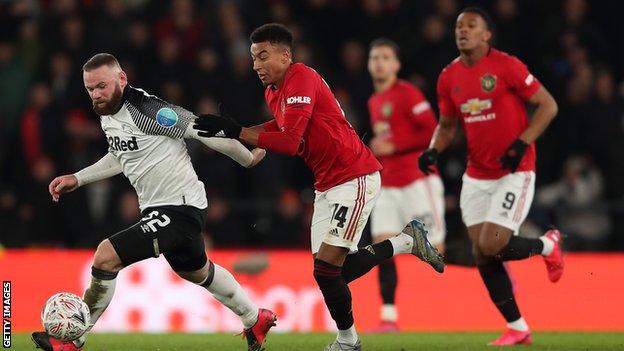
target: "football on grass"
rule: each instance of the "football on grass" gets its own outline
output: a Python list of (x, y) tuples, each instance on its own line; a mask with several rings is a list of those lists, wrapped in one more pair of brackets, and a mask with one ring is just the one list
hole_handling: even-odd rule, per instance
[(74, 294), (65, 292), (61, 292), (56, 294), (49, 298), (43, 307), (41, 315), (43, 325), (47, 333), (54, 338), (64, 341), (72, 341), (82, 336), (87, 330), (89, 326), (90, 314), (88, 307), (80, 297)]

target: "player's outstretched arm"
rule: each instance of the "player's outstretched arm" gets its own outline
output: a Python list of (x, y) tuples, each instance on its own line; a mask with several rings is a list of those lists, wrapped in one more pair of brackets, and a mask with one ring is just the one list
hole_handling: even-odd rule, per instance
[(89, 166), (74, 174), (60, 176), (53, 179), (49, 185), (48, 189), (53, 201), (58, 202), (61, 194), (72, 192), (81, 186), (116, 175), (122, 172), (122, 168), (121, 165), (114, 155), (107, 153), (107, 154), (91, 166)]
[(262, 153), (256, 150), (265, 150), (260, 149), (256, 149), (252, 152), (248, 150), (245, 146), (235, 139), (224, 138), (220, 137), (204, 137), (199, 135), (197, 130), (190, 128), (186, 132), (185, 137), (198, 140), (203, 144), (212, 149), (229, 157), (244, 167), (249, 168), (253, 167), (261, 161), (264, 155), (259, 155)]
[(251, 164), (248, 168), (254, 167), (256, 165), (266, 156), (266, 150), (265, 150), (261, 148), (256, 148), (252, 150), (253, 159)]
[[(271, 124), (275, 120), (263, 124), (250, 127), (243, 127), (240, 133), (240, 140), (250, 145), (257, 146), (260, 133), (267, 131), (267, 124)], [(277, 128), (274, 130), (278, 130)]]

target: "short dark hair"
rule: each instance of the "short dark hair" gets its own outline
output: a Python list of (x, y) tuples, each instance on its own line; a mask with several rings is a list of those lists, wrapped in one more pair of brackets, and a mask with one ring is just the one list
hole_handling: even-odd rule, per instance
[(292, 49), (293, 45), (293, 35), (291, 31), (285, 26), (281, 24), (277, 23), (269, 23), (261, 26), (257, 28), (251, 33), (250, 37), (251, 43), (269, 42), (273, 44), (279, 44), (286, 45), (287, 47)]
[(90, 71), (98, 68), (102, 66), (106, 65), (110, 67), (117, 67), (121, 68), (121, 67), (117, 59), (112, 54), (106, 53), (98, 53), (89, 59), (83, 66), (83, 71)]
[(369, 51), (377, 47), (388, 47), (393, 51), (397, 58), (398, 59), (400, 59), (400, 49), (398, 44), (394, 41), (390, 39), (383, 37), (373, 40), (369, 45)]
[(460, 13), (460, 14), (467, 13), (473, 13), (478, 15), (483, 19), (486, 24), (488, 30), (494, 33), (495, 27), (495, 26), (494, 22), (492, 18), (486, 11), (479, 7), (473, 6), (469, 7), (467, 7), (463, 9)]

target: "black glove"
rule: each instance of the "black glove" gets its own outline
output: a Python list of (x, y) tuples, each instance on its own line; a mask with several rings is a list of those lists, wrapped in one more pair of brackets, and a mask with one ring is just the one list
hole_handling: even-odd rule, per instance
[(239, 123), (228, 115), (225, 110), (223, 104), (219, 104), (219, 114), (207, 114), (201, 115), (195, 119), (193, 129), (199, 130), (198, 135), (204, 137), (223, 137), (235, 139), (239, 139), (242, 127)]
[(516, 139), (507, 149), (504, 155), (500, 159), (501, 164), (504, 169), (509, 169), (512, 173), (516, 171), (529, 145), (521, 139)]
[(420, 156), (418, 160), (418, 164), (421, 171), (427, 175), (435, 171), (432, 167), (436, 165), (438, 157), (438, 151), (434, 148), (429, 148), (423, 152)]

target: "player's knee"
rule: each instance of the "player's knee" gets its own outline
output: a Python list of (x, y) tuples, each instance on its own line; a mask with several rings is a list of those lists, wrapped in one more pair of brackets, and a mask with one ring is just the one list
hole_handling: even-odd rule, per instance
[(318, 284), (322, 287), (325, 283), (338, 277), (341, 275), (341, 267), (332, 264), (316, 258), (314, 261), (314, 266), (313, 275)]
[(478, 243), (479, 250), (483, 255), (491, 257), (497, 255), (501, 250), (503, 248), (498, 242), (490, 240), (480, 240), (479, 245)]
[(98, 269), (110, 272), (116, 272), (122, 269), (123, 265), (119, 257), (111, 244), (109, 240), (103, 240), (98, 246), (95, 255), (94, 259), (93, 266)]
[(347, 248), (327, 244), (323, 242), (320, 247), (315, 257), (317, 259), (323, 262), (328, 263), (335, 266), (341, 267), (344, 262), (349, 251)]
[(202, 278), (202, 275), (197, 272), (183, 272), (177, 271), (179, 272), (175, 272), (179, 277), (190, 282), (197, 284), (201, 283), (205, 278), (205, 274)]
[(214, 268), (211, 272), (209, 268), (212, 262), (207, 262), (204, 267), (200, 268), (199, 270), (191, 271), (176, 271), (176, 274), (183, 279), (196, 284), (202, 284), (208, 279), (213, 280), (209, 275), (214, 274)]

